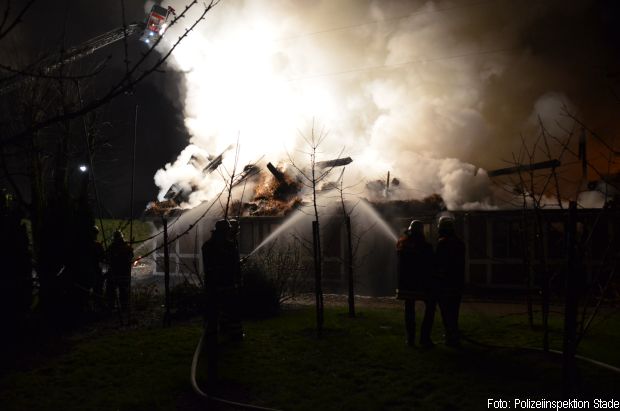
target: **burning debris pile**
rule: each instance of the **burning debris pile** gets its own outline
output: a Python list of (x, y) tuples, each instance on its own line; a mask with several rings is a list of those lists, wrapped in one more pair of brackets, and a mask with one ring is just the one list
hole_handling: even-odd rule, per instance
[(155, 216), (168, 214), (175, 210), (179, 209), (178, 204), (173, 200), (165, 200), (163, 201), (157, 201), (149, 202), (146, 207), (145, 214), (147, 215), (151, 215)]
[[(265, 170), (254, 164), (248, 164), (243, 169), (232, 181), (233, 188), (243, 185), (243, 192), (248, 181), (253, 188), (253, 195), (251, 200), (242, 204), (237, 200), (233, 200), (231, 210), (239, 210), (237, 214), (256, 216), (275, 216), (286, 215), (302, 203), (302, 185), (297, 177), (293, 176), (282, 167), (276, 167), (268, 162)], [(151, 202), (147, 206), (147, 214), (161, 214), (175, 209), (192, 208), (188, 204), (191, 194), (198, 190), (199, 182), (195, 184), (187, 184), (187, 182), (177, 182), (172, 184), (163, 197), (162, 201)], [(192, 155), (188, 164), (201, 171), (202, 179), (217, 169), (222, 163), (224, 152), (215, 158), (205, 158), (199, 155)]]
[[(306, 192), (302, 177), (295, 168), (287, 167), (281, 163), (275, 166), (269, 161), (262, 167), (256, 163), (246, 165), (241, 172), (225, 183), (227, 170), (220, 168), (226, 152), (230, 150), (230, 145), (219, 156), (207, 156), (200, 153), (192, 153), (183, 160), (183, 166), (194, 173), (191, 179), (179, 180), (170, 184), (161, 201), (148, 203), (147, 214), (168, 214), (174, 210), (193, 208), (197, 203), (190, 201), (193, 195), (208, 186), (214, 184), (226, 187), (223, 195), (227, 195), (228, 189), (232, 185), (230, 201), (220, 202), (229, 204), (229, 212), (238, 216), (284, 216), (304, 205)], [(446, 207), (441, 196), (436, 193), (419, 201), (409, 200), (400, 192), (407, 189), (397, 178), (390, 178), (389, 172), (386, 180), (374, 180), (366, 183), (365, 192), (368, 202), (382, 204), (388, 213), (397, 209), (402, 212), (433, 209), (440, 210)], [(342, 167), (354, 162), (350, 157), (316, 162), (316, 170), (322, 173), (336, 167)], [(339, 187), (342, 174), (336, 180), (322, 181), (317, 185), (317, 193), (323, 193)], [(248, 201), (244, 201), (244, 193), (253, 193)], [(222, 175), (217, 176), (215, 170)]]
[(297, 207), (302, 204), (301, 192), (302, 186), (300, 181), (285, 171), (275, 167), (271, 163), (267, 163), (267, 168), (270, 173), (261, 173), (258, 182), (255, 187), (254, 196), (253, 200), (244, 204), (243, 208), (248, 215), (259, 216), (267, 216), (286, 215)]
[[(219, 156), (207, 156), (196, 152), (186, 155), (182, 161), (181, 166), (190, 172), (184, 173), (192, 178), (172, 180), (169, 187), (159, 201), (150, 203), (147, 207), (147, 213), (159, 214), (166, 213), (176, 209), (188, 209), (198, 205), (193, 200), (194, 196), (206, 187), (213, 185), (225, 186), (223, 194), (229, 192), (230, 200), (226, 202), (234, 214), (250, 216), (282, 216), (288, 214), (303, 204), (304, 188), (301, 177), (295, 169), (287, 169), (282, 163), (275, 167), (270, 161), (263, 168), (255, 164), (247, 164), (241, 172), (232, 176), (225, 176), (229, 171), (223, 167), (219, 169), (226, 153), (232, 147), (228, 146)], [(315, 163), (318, 170), (323, 173), (329, 169), (349, 165), (353, 160), (349, 157)], [(317, 187), (317, 191), (326, 191), (337, 186), (339, 182), (322, 182)], [(252, 198), (246, 202), (242, 202), (246, 188), (246, 184), (253, 193)], [(216, 170), (220, 173), (220, 177), (216, 176)]]

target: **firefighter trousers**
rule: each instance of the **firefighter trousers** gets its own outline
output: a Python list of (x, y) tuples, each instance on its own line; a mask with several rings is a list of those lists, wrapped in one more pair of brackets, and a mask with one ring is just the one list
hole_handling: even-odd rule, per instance
[[(425, 306), (420, 335), (420, 344), (425, 345), (431, 343), (431, 334), (436, 308), (437, 302), (435, 298), (427, 298), (423, 299)], [(416, 334), (415, 298), (405, 299), (405, 321), (407, 336), (407, 341), (409, 345), (414, 345)]]

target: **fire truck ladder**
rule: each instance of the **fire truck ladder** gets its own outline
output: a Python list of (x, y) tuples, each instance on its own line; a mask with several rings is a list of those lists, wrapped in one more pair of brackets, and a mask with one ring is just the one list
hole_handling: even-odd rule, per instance
[(0, 80), (0, 95), (5, 94), (17, 88), (18, 86), (32, 77), (49, 75), (53, 71), (63, 65), (72, 63), (85, 57), (104, 47), (114, 43), (124, 38), (132, 36), (143, 31), (145, 27), (144, 23), (133, 23), (124, 27), (120, 27), (95, 37), (83, 43), (58, 53), (46, 57), (22, 70), (23, 74), (20, 72)]

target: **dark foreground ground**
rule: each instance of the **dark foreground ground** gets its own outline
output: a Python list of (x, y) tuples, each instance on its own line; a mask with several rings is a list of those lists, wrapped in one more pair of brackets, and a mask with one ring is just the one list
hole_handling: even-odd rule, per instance
[[(487, 399), (561, 399), (561, 356), (511, 347), (540, 347), (542, 335), (537, 325), (533, 330), (528, 326), (524, 306), (517, 304), (488, 304), (472, 302), (465, 304), (461, 318), (462, 328), (468, 339), (459, 351), (442, 345), (441, 316), (437, 315), (433, 337), (438, 344), (431, 350), (407, 347), (404, 343), (402, 306), (392, 299), (358, 299), (358, 317), (348, 318), (342, 297), (328, 296), (324, 338), (317, 339), (314, 329), (314, 312), (307, 299), (297, 300), (273, 319), (245, 321), (247, 337), (241, 344), (222, 342), (221, 381), (217, 389), (222, 397), (287, 410), (343, 409), (358, 410), (398, 409), (443, 410), (487, 410)], [(200, 320), (178, 322), (163, 329), (159, 322), (130, 328), (108, 327), (64, 339), (61, 348), (34, 361), (26, 361), (0, 379), (0, 408), (4, 410), (65, 410), (72, 409), (137, 410), (204, 409), (204, 404), (193, 394), (189, 381), (191, 358), (202, 331)], [(580, 347), (579, 354), (620, 367), (620, 314), (607, 310), (600, 316)], [(595, 398), (620, 399), (620, 375), (580, 360), (578, 396), (591, 401)], [(561, 349), (561, 315), (560, 311), (552, 315), (551, 348)], [(204, 360), (199, 366), (199, 382), (204, 385)]]

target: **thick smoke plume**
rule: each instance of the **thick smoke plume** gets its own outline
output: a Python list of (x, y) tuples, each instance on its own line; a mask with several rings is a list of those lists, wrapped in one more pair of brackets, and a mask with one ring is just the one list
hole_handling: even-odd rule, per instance
[[(563, 108), (578, 109), (594, 98), (591, 89), (599, 85), (597, 78), (576, 79), (582, 64), (566, 56), (579, 51), (586, 62), (597, 50), (580, 39), (589, 27), (574, 27), (571, 22), (592, 10), (588, 2), (436, 1), (393, 1), (325, 0), (307, 1), (275, 0), (268, 2), (226, 0), (216, 7), (199, 28), (188, 37), (174, 53), (174, 63), (185, 75), (185, 124), (192, 136), (190, 145), (172, 162), (154, 176), (162, 198), (172, 182), (196, 189), (186, 207), (211, 198), (225, 186), (221, 174), (213, 173), (205, 179), (188, 162), (193, 153), (215, 156), (240, 139), (240, 166), (263, 159), (277, 163), (290, 157), (299, 165), (308, 164), (306, 137), (324, 132), (329, 133), (319, 150), (320, 159), (336, 158), (340, 153), (355, 160), (345, 171), (348, 181), (383, 179), (388, 171), (401, 182), (398, 196), (404, 199), (440, 194), (450, 209), (495, 207), (493, 186), (484, 169), (505, 167), (513, 152), (520, 151), (521, 135), (534, 135), (540, 117), (553, 133), (570, 127), (561, 113)], [(182, 24), (166, 33), (167, 42), (173, 41), (183, 29)], [(224, 157), (224, 166), (231, 172), (233, 155)], [(182, 9), (181, 0), (163, 4)]]

